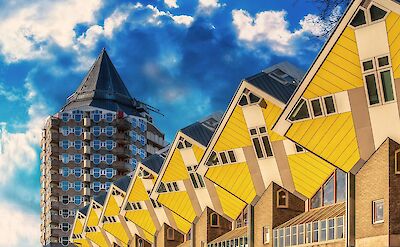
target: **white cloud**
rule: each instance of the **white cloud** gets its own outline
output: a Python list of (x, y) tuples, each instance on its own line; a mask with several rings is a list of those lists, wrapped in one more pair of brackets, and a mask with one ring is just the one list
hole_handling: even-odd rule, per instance
[(170, 8), (177, 8), (180, 6), (178, 5), (177, 4), (177, 0), (164, 0), (164, 3)]
[(13, 14), (2, 18), (0, 25), (0, 33), (5, 34), (0, 36), (0, 50), (8, 62), (16, 62), (20, 60), (32, 59), (49, 55), (46, 51), (46, 46), (49, 42), (53, 42), (62, 47), (68, 47), (72, 45), (76, 35), (74, 29), (77, 24), (84, 23), (92, 23), (95, 19), (94, 13), (101, 7), (101, 0), (64, 0), (60, 1), (36, 1), (28, 5), (23, 6), (19, 9), (14, 9)]
[(0, 84), (0, 100), (3, 96), (6, 100), (11, 101), (16, 101), (20, 100), (21, 96), (15, 89), (11, 88), (6, 88), (1, 82)]
[(0, 203), (0, 218), (2, 219), (0, 222), (0, 246), (15, 247), (21, 247), (19, 246), (29, 247), (40, 246), (40, 219), (38, 214), (30, 213), (23, 210), (17, 207), (2, 200)]
[(219, 0), (199, 0), (199, 10), (203, 12), (210, 13), (214, 10), (221, 7), (225, 6), (225, 4), (222, 4), (217, 1)]
[(317, 16), (310, 14), (306, 15), (299, 23), (302, 29), (291, 31), (289, 28), (289, 23), (286, 19), (287, 12), (283, 10), (281, 11), (265, 11), (257, 13), (255, 17), (252, 17), (246, 10), (232, 10), (233, 23), (236, 29), (239, 40), (243, 42), (251, 48), (255, 48), (259, 45), (267, 46), (273, 51), (279, 54), (288, 55), (296, 55), (296, 41), (300, 38), (310, 34), (317, 36), (321, 36), (328, 26), (328, 22), (324, 22)]
[(177, 24), (181, 24), (186, 26), (190, 26), (192, 23), (194, 19), (192, 16), (184, 15), (176, 15), (178, 16), (173, 16), (171, 17)]
[(29, 172), (35, 168), (34, 164), (37, 164), (38, 156), (35, 148), (39, 147), (39, 144), (41, 136), (41, 130), (44, 124), (44, 120), (48, 115), (49, 107), (47, 107), (38, 95), (31, 83), (27, 82), (25, 85), (27, 103), (29, 103), (29, 107), (27, 111), (28, 116), (28, 120), (24, 127), (25, 131), (24, 132), (12, 133), (7, 132), (6, 125), (3, 124), (2, 133), (0, 136), (1, 149), (0, 158), (0, 184), (4, 184), (10, 179), (11, 179), (17, 169), (24, 169)]

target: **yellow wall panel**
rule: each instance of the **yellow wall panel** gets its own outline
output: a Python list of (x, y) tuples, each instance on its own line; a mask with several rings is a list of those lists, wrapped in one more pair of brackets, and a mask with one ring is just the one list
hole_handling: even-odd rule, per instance
[(78, 246), (83, 247), (88, 247), (92, 246), (90, 245), (88, 240), (86, 239), (77, 239), (72, 242)]
[(400, 78), (400, 17), (397, 13), (391, 12), (387, 18), (386, 21), (386, 25), (388, 33), (388, 38), (390, 50), (390, 53), (392, 61), (392, 65), (394, 74), (394, 78)]
[(172, 213), (173, 217), (178, 229), (186, 234), (187, 233), (188, 233), (191, 227), (191, 223), (190, 223), (183, 218), (181, 217), (177, 214), (173, 212)]
[(145, 210), (130, 210), (129, 212), (128, 210), (125, 216), (131, 221), (144, 230), (152, 234), (154, 234), (156, 230), (156, 228), (152, 218), (149, 211)]
[(232, 193), (239, 198), (250, 204), (256, 195), (256, 193), (250, 173), (250, 172), (246, 163), (238, 163), (236, 164), (222, 165), (211, 167), (209, 167), (207, 172), (206, 177), (220, 186)]
[(82, 223), (78, 218), (75, 222), (75, 223), (73, 231), (74, 234), (81, 234), (83, 231), (83, 225)]
[(334, 46), (323, 63), (307, 88), (303, 96), (308, 99), (344, 91), (363, 86), (362, 74), (358, 55), (358, 51), (354, 32), (351, 28), (347, 27)]
[(305, 152), (307, 153), (296, 154), (288, 156), (289, 165), (293, 179), (294, 184), (297, 191), (310, 199), (315, 193), (332, 173), (335, 168), (327, 162), (321, 159), (309, 152)]
[(246, 203), (240, 200), (236, 197), (231, 194), (224, 189), (217, 185), (215, 185), (216, 191), (219, 199), (221, 203), (222, 208), (225, 214), (231, 218), (231, 219), (235, 219), (241, 214), (242, 210), (246, 207)]
[(198, 145), (193, 145), (192, 148), (193, 151), (195, 156), (198, 163), (200, 163), (200, 161), (203, 155), (205, 150), (204, 149), (197, 146)]
[(213, 149), (218, 152), (247, 146), (251, 146), (251, 142), (246, 123), (244, 118), (242, 109), (240, 106), (236, 106), (226, 125), (222, 131)]
[(153, 243), (154, 241), (154, 236), (151, 234), (145, 231), (143, 232), (144, 236), (144, 237), (148, 242)]
[(129, 241), (129, 237), (125, 231), (121, 223), (117, 222), (113, 223), (106, 223), (103, 225), (103, 229), (105, 230), (127, 245)]
[(180, 152), (179, 149), (175, 148), (175, 149), (170, 160), (168, 164), (165, 172), (161, 180), (164, 182), (169, 182), (187, 179), (189, 179), (189, 175), (188, 174), (187, 169), (184, 163)]
[(86, 237), (90, 240), (96, 244), (101, 247), (108, 247), (107, 241), (106, 240), (104, 236), (101, 232), (88, 232), (87, 234), (86, 232)]
[(87, 226), (97, 226), (99, 222), (99, 217), (93, 209), (89, 211), (91, 212), (90, 213), (88, 219)]
[(276, 133), (277, 132), (272, 131), (272, 128), (275, 123), (280, 115), (282, 111), (283, 110), (279, 107), (273, 104), (272, 102), (266, 101), (267, 105), (266, 109), (262, 108), (263, 114), (268, 131), (268, 134), (270, 138), (270, 141), (275, 141), (284, 140), (285, 138)]
[(164, 193), (160, 194), (158, 198), (158, 202), (164, 205), (171, 210), (178, 214), (185, 219), (190, 222), (194, 222), (193, 221), (196, 215), (192, 204), (188, 194), (186, 191), (178, 191), (180, 192), (176, 192)]
[(347, 172), (351, 169), (360, 158), (356, 136), (351, 112), (346, 112), (348, 113), (337, 114), (325, 117), (298, 122), (293, 124), (287, 132), (287, 136), (291, 139), (300, 144), (331, 163)]
[(106, 216), (114, 216), (119, 214), (120, 209), (118, 204), (114, 196), (112, 194), (109, 198), (104, 214)]
[(128, 199), (129, 202), (133, 202), (149, 200), (149, 197), (147, 192), (145, 188), (141, 178), (138, 177), (137, 176), (131, 191), (130, 192)]

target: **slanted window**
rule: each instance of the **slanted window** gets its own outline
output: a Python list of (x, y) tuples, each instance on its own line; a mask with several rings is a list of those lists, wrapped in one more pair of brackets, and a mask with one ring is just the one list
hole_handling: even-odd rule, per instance
[(267, 131), (265, 126), (257, 128), (251, 129), (250, 128), (250, 133), (254, 149), (255, 149), (256, 154), (259, 159), (273, 156), (273, 154), (272, 150)]
[(372, 23), (373, 22), (382, 19), (386, 16), (387, 12), (384, 10), (372, 4), (369, 10)]
[(363, 25), (364, 25), (368, 22), (366, 22), (365, 11), (363, 9), (359, 9), (355, 16), (354, 17), (350, 24), (351, 26), (356, 27)]
[(192, 147), (192, 144), (184, 139), (185, 138), (180, 137), (177, 147), (178, 149), (182, 149)]
[(317, 208), (321, 206), (321, 190), (317, 190), (319, 191), (311, 198), (311, 208)]
[(219, 153), (219, 157), (223, 165), (224, 164), (228, 164), (235, 163), (237, 161), (236, 156), (234, 150), (230, 150), (228, 151), (224, 151)]
[(331, 177), (325, 184), (323, 187), (323, 195), (324, 199), (323, 203), (325, 203), (322, 205), (329, 205), (334, 203), (335, 202), (334, 193), (334, 177)]
[(373, 224), (383, 223), (384, 221), (384, 200), (383, 199), (379, 200), (373, 201), (372, 205), (373, 219)]
[(261, 106), (259, 107), (266, 108), (267, 104), (266, 104), (265, 100), (251, 92), (247, 89), (245, 89), (240, 99), (238, 104), (241, 106), (253, 105), (257, 104)]
[(189, 174), (193, 185), (195, 189), (200, 188), (204, 188), (205, 186), (205, 184), (202, 176), (196, 172), (195, 173), (193, 169), (192, 168), (190, 172), (189, 170)]
[(289, 118), (290, 121), (296, 121), (310, 118), (309, 110), (308, 108), (307, 101), (303, 99), (300, 99), (300, 100), (295, 107)]
[(287, 191), (283, 189), (281, 189), (277, 191), (277, 208), (288, 208), (288, 204), (289, 196)]
[(297, 144), (295, 144), (295, 148), (297, 153), (300, 153), (305, 152), (304, 148), (301, 146)]
[(322, 116), (323, 114), (321, 103), (321, 99), (319, 98), (315, 98), (317, 99), (312, 99), (311, 102), (311, 106), (313, 114), (314, 119), (316, 117)]
[(217, 156), (216, 152), (212, 151), (212, 152), (209, 157), (206, 164), (208, 166), (214, 166), (220, 164), (220, 163)]
[(174, 235), (174, 230), (172, 228), (168, 228), (167, 231), (167, 240), (175, 240)]
[(324, 97), (324, 102), (326, 115), (328, 115), (336, 113), (336, 109), (335, 104), (333, 97), (334, 96), (328, 96)]
[(210, 223), (211, 227), (219, 227), (219, 215), (216, 213), (214, 212), (210, 214)]
[(313, 230), (312, 238), (312, 242), (318, 242), (319, 240), (319, 236), (318, 231), (319, 227), (318, 220), (317, 222), (313, 222), (312, 224)]
[(264, 244), (268, 244), (270, 241), (270, 231), (269, 226), (264, 226), (262, 229), (263, 238), (263, 242)]

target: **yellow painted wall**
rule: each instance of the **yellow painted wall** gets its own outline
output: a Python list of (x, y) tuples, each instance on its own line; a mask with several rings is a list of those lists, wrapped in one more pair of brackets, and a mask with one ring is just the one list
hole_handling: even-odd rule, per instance
[(219, 200), (220, 198), (221, 205), (223, 210), (226, 215), (233, 219), (235, 219), (241, 214), (242, 210), (246, 207), (246, 203), (240, 200), (236, 197), (231, 194), (224, 189), (217, 185), (215, 185), (216, 190)]
[(192, 149), (196, 158), (197, 162), (200, 163), (200, 161), (203, 155), (205, 150), (203, 148), (199, 147), (196, 145), (192, 145)]
[(72, 242), (78, 246), (83, 247), (88, 247), (92, 246), (90, 245), (88, 240), (86, 239), (77, 239)]
[(263, 113), (264, 119), (268, 130), (268, 134), (271, 142), (274, 141), (284, 140), (285, 138), (281, 136), (272, 130), (273, 125), (275, 124), (282, 111), (282, 109), (271, 102), (266, 100), (267, 106), (265, 109), (261, 108)]
[(93, 242), (101, 247), (108, 247), (107, 242), (104, 236), (101, 232), (88, 232), (87, 234), (86, 232), (86, 237)]
[(303, 96), (308, 99), (335, 93), (344, 91), (359, 87), (363, 87), (363, 82), (361, 68), (358, 54), (358, 50), (354, 31), (351, 27), (347, 27), (334, 46), (311, 82), (308, 86)]
[(171, 158), (168, 164), (164, 174), (161, 180), (161, 181), (165, 182), (169, 182), (187, 179), (189, 179), (189, 175), (188, 174), (187, 169), (183, 161), (180, 151), (176, 148), (173, 153)]
[(214, 147), (215, 151), (219, 152), (252, 145), (246, 123), (244, 117), (242, 109), (240, 106), (236, 106), (226, 125), (223, 130), (218, 139)]
[(137, 177), (136, 178), (136, 179), (128, 197), (128, 201), (131, 202), (135, 202), (149, 200), (149, 197), (147, 192), (145, 188), (141, 178)]
[(386, 25), (388, 33), (388, 40), (390, 49), (390, 53), (392, 61), (392, 65), (394, 74), (394, 78), (400, 78), (400, 17), (397, 13), (391, 12), (387, 18), (386, 21)]
[(111, 234), (118, 239), (124, 243), (126, 247), (129, 241), (129, 237), (125, 231), (121, 223), (117, 222), (113, 223), (106, 223), (103, 225), (103, 229)]
[(177, 214), (173, 212), (171, 212), (173, 216), (173, 217), (178, 229), (186, 234), (187, 233), (188, 233), (191, 227), (191, 223), (190, 223)]
[(335, 168), (327, 162), (319, 158), (310, 152), (305, 153), (290, 155), (288, 157), (289, 164), (295, 187), (298, 192), (309, 198), (313, 196), (321, 186), (329, 177), (333, 172)]
[(250, 204), (256, 195), (256, 193), (250, 173), (250, 172), (246, 163), (239, 163), (235, 164), (220, 165), (208, 168), (206, 175), (206, 177), (217, 184), (235, 195), (244, 201)]
[(82, 220), (77, 219), (75, 222), (73, 232), (73, 234), (81, 234), (83, 231), (83, 225), (81, 221)]
[(149, 211), (145, 210), (130, 210), (129, 212), (128, 210), (125, 216), (126, 217), (131, 221), (144, 230), (152, 234), (154, 234), (156, 232), (156, 228), (152, 218)]
[(99, 217), (96, 212), (92, 209), (89, 214), (88, 219), (87, 226), (97, 226), (99, 222)]
[(111, 195), (107, 203), (104, 214), (106, 216), (114, 216), (119, 214), (120, 209), (118, 204), (116, 200), (113, 195)]
[(303, 121), (292, 124), (286, 135), (286, 136), (310, 150), (336, 166), (339, 167), (347, 172), (353, 167), (360, 158), (356, 136), (351, 112), (346, 112), (348, 113), (337, 114), (325, 117)]
[(164, 205), (171, 210), (178, 214), (185, 219), (190, 222), (193, 222), (196, 216), (194, 209), (188, 194), (186, 191), (180, 191), (178, 192), (163, 193), (158, 196), (158, 202)]

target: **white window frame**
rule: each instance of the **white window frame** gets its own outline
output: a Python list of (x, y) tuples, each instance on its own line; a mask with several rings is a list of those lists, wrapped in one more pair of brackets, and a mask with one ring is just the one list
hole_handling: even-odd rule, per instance
[[(328, 94), (330, 95), (325, 95), (321, 97), (322, 104), (323, 106), (323, 111), (325, 116), (330, 116), (338, 113), (338, 112), (335, 96), (334, 94)], [(335, 111), (333, 113), (329, 113), (328, 115), (327, 111), (327, 107), (325, 102), (325, 98), (329, 98), (327, 97), (332, 97), (332, 100), (334, 105)]]
[[(305, 99), (303, 100), (309, 101), (310, 111), (308, 111), (312, 114), (310, 114), (311, 118), (310, 116), (311, 119), (316, 119), (322, 117), (324, 117), (326, 112), (325, 113), (326, 107), (325, 109), (322, 97), (315, 97), (317, 98), (308, 99), (310, 100)], [(321, 110), (322, 114), (319, 116), (315, 116), (314, 111), (312, 105), (312, 101), (315, 101), (313, 100), (318, 100), (320, 104), (321, 108)]]
[(270, 230), (269, 226), (263, 226), (262, 231), (263, 240), (263, 244), (269, 244), (270, 242)]
[[(378, 23), (384, 21), (388, 16), (391, 11), (384, 7), (383, 7), (375, 2), (372, 2), (367, 8), (366, 13), (367, 25)], [(372, 21), (371, 12), (370, 14), (370, 9), (372, 6), (373, 5), (374, 5), (379, 8), (385, 11), (386, 11), (386, 15), (382, 18), (374, 21)]]
[(376, 214), (376, 208), (378, 203), (382, 203), (383, 209), (384, 210), (384, 199), (377, 199), (379, 200), (374, 200), (372, 203), (372, 224), (379, 224), (384, 223), (384, 211), (383, 213), (382, 218), (381, 220), (377, 220), (375, 216)]
[[(295, 123), (308, 120), (313, 119), (312, 114), (312, 112), (309, 100), (303, 97), (302, 97), (297, 101), (299, 102), (296, 102), (295, 106), (291, 111), (286, 120), (291, 123)], [(308, 112), (309, 117), (297, 120), (290, 120), (290, 116), (294, 113), (293, 112), (301, 100), (304, 100), (306, 104)]]
[[(268, 133), (268, 129), (266, 125), (262, 126), (260, 126), (248, 129), (251, 140), (251, 144), (252, 142), (253, 149), (257, 158), (258, 159), (262, 160), (263, 159), (270, 159), (275, 157), (274, 151), (272, 147), (271, 139)], [(261, 151), (263, 155), (263, 157), (258, 157), (256, 149), (253, 142), (253, 138), (258, 138), (259, 144), (260, 142)], [(262, 137), (266, 137), (265, 136), (268, 138), (269, 144), (272, 154), (271, 156), (268, 156), (265, 147)], [(265, 128), (266, 131), (263, 133), (260, 132), (260, 128)], [(254, 130), (252, 129), (256, 130), (256, 134), (251, 134), (251, 130)]]

